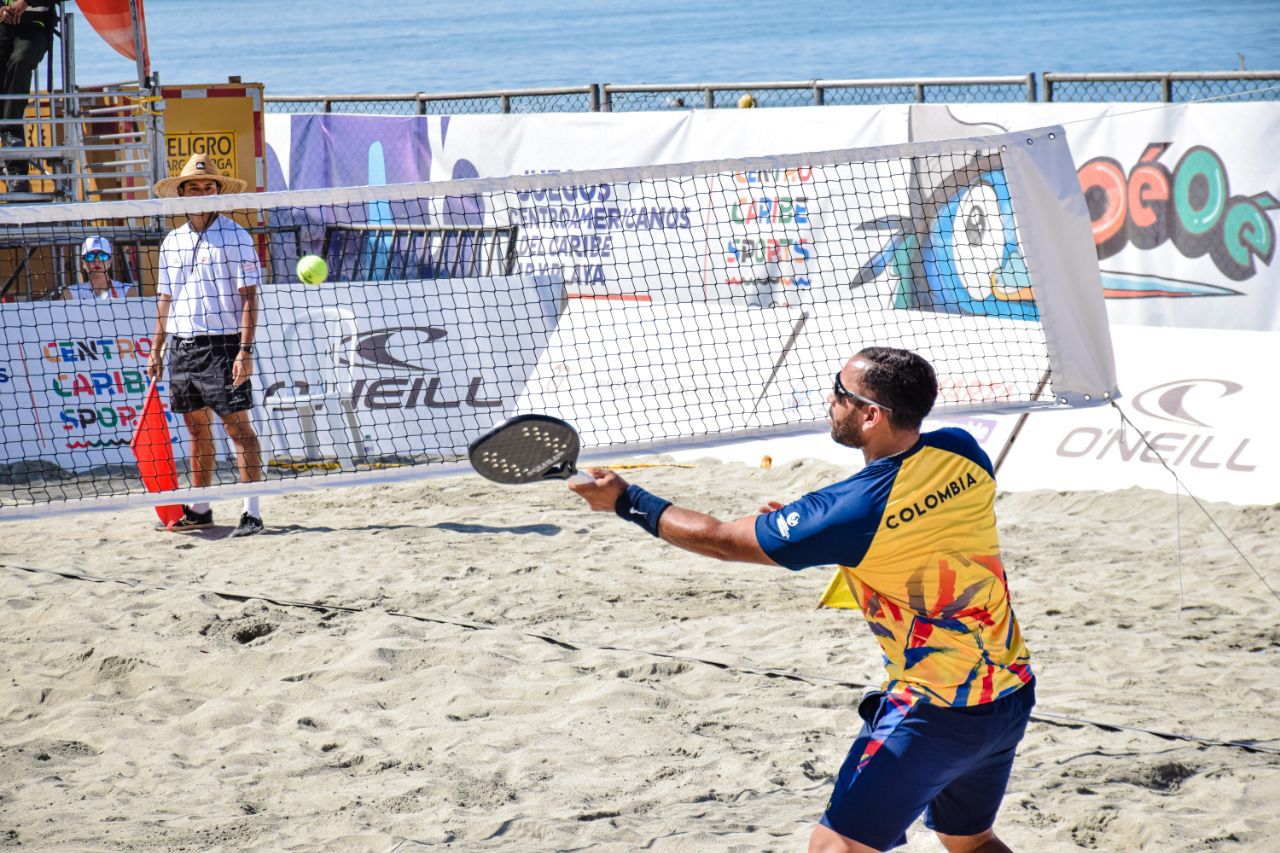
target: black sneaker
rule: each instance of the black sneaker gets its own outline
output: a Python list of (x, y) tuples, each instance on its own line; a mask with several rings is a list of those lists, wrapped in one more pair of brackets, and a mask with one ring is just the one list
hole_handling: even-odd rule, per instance
[(201, 513), (196, 512), (188, 505), (182, 505), (183, 515), (168, 528), (158, 524), (157, 529), (173, 532), (185, 532), (208, 528), (213, 526), (213, 514), (211, 509)]
[(229, 538), (235, 538), (255, 535), (262, 532), (264, 527), (261, 519), (246, 512), (241, 517), (237, 528), (229, 534)]

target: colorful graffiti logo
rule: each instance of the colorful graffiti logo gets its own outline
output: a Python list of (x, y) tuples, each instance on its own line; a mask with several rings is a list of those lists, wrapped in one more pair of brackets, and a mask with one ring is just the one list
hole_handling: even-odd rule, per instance
[(878, 254), (858, 271), (853, 283), (854, 288), (872, 281), (887, 269), (895, 281), (893, 307), (949, 313), (1035, 320), (1039, 317), (1023, 252), (1020, 247), (1008, 186), (998, 155), (982, 155), (948, 175), (934, 175), (935, 187), (921, 185), (925, 178), (917, 176), (913, 193), (922, 199), (917, 216), (889, 217), (856, 226), (861, 230), (890, 230), (889, 240)]
[[(1209, 147), (1197, 145), (1186, 150), (1172, 170), (1159, 161), (1171, 143), (1149, 143), (1127, 175), (1119, 161), (1110, 157), (1095, 157), (1079, 167), (1078, 174), (1091, 217), (1098, 258), (1103, 261), (1131, 245), (1138, 250), (1152, 250), (1169, 241), (1182, 256), (1193, 259), (1208, 255), (1219, 272), (1232, 281), (1243, 281), (1257, 274), (1257, 260), (1270, 265), (1276, 246), (1276, 233), (1268, 214), (1280, 207), (1280, 202), (1269, 191), (1250, 195), (1231, 194), (1227, 171), (1221, 157)], [(1103, 270), (1104, 289), (1108, 298), (1183, 297), (1239, 294), (1237, 290), (1199, 282), (1129, 274)]]

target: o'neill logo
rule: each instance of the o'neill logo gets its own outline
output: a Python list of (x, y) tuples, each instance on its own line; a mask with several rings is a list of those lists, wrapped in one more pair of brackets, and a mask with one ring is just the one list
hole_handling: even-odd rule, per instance
[(1199, 378), (1172, 381), (1143, 390), (1133, 398), (1133, 408), (1151, 418), (1191, 428), (1179, 431), (1143, 431), (1141, 436), (1123, 428), (1105, 429), (1082, 427), (1069, 431), (1056, 448), (1057, 455), (1064, 458), (1092, 458), (1102, 461), (1137, 461), (1160, 464), (1160, 456), (1170, 465), (1187, 465), (1193, 468), (1247, 472), (1256, 470), (1257, 466), (1246, 462), (1245, 457), (1250, 440), (1246, 437), (1235, 441), (1204, 431), (1213, 429), (1204, 412), (1212, 411), (1214, 402), (1244, 390), (1240, 383), (1224, 379)]
[[(1105, 260), (1129, 246), (1142, 251), (1154, 249), (1169, 241), (1180, 255), (1192, 259), (1208, 255), (1219, 272), (1230, 281), (1245, 281), (1257, 273), (1256, 259), (1269, 265), (1276, 249), (1276, 232), (1270, 216), (1280, 205), (1280, 201), (1268, 191), (1233, 195), (1224, 160), (1210, 148), (1196, 144), (1185, 151), (1172, 169), (1159, 160), (1171, 146), (1170, 142), (1149, 143), (1126, 174), (1123, 165), (1112, 157), (1096, 157), (1081, 165), (1078, 175), (1090, 213), (1098, 259)], [(1166, 297), (1195, 297), (1240, 294), (1237, 290), (1207, 283), (1105, 270), (1101, 273), (1107, 298)]]
[[(429, 368), (415, 362), (424, 357), (423, 348), (448, 336), (446, 330), (440, 328), (411, 326), (370, 330), (356, 335), (353, 349), (358, 363), (350, 366), (375, 366), (379, 368), (417, 372), (434, 372)], [(344, 345), (350, 342), (348, 338), (343, 341)]]
[[(359, 371), (363, 378), (352, 377), (351, 396), (357, 409), (378, 410), (429, 408), (447, 410), (468, 406), (474, 408), (493, 408), (502, 406), (502, 399), (484, 396), (484, 376), (476, 374), (456, 376), (446, 368), (443, 373), (436, 366), (435, 344), (448, 338), (447, 330), (436, 327), (401, 326), (369, 330), (342, 339), (341, 355), (336, 359), (339, 369)], [(294, 375), (289, 380), (276, 383), (266, 389), (264, 399), (290, 384), (301, 394), (309, 393), (310, 383), (306, 377)], [(401, 375), (384, 376), (388, 372)]]
[(1157, 419), (1194, 426), (1209, 428), (1208, 424), (1189, 413), (1186, 407), (1186, 397), (1199, 398), (1202, 405), (1207, 392), (1219, 398), (1236, 394), (1244, 388), (1241, 384), (1227, 380), (1215, 379), (1188, 379), (1168, 383), (1145, 390), (1133, 399), (1132, 404), (1138, 411)]

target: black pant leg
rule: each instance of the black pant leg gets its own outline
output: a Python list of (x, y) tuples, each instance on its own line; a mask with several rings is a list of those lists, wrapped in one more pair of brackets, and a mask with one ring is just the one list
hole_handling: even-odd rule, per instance
[[(3, 94), (8, 95), (26, 96), (30, 94), (34, 74), (49, 48), (49, 36), (44, 27), (34, 23), (15, 26), (0, 24), (0, 56), (4, 58), (3, 81)], [(6, 132), (22, 135), (22, 123), (28, 99), (20, 97), (12, 100), (5, 100), (0, 115), (0, 126)]]

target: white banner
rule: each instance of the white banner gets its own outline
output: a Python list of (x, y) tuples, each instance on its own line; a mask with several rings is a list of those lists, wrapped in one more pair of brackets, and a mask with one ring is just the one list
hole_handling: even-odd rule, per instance
[[(1275, 386), (1273, 366), (1280, 360), (1280, 336), (1274, 333), (1115, 326), (1113, 330), (1121, 381), (1127, 396), (1118, 403), (1138, 429), (1124, 425), (1118, 412), (1110, 408), (1030, 414), (998, 478), (1003, 489), (1114, 490), (1137, 486), (1172, 492), (1179, 488), (1161, 456), (1189, 491), (1204, 499), (1242, 504), (1272, 504), (1280, 500), (1280, 444), (1271, 436)], [(987, 450), (994, 455), (1002, 448), (1014, 419), (1008, 416), (978, 418), (993, 430)]]
[[(1133, 425), (1127, 425), (1113, 406), (1029, 413), (1015, 442), (1009, 443), (1020, 416), (984, 414), (929, 419), (925, 427), (961, 426), (976, 437), (994, 461), (1007, 449), (1008, 454), (996, 477), (1003, 490), (1110, 491), (1139, 487), (1186, 495), (1240, 505), (1280, 503), (1280, 443), (1273, 438), (1275, 380), (1272, 366), (1280, 362), (1280, 334), (1260, 332), (1112, 326), (1120, 383), (1127, 395), (1116, 403)], [(863, 465), (860, 452), (836, 445), (824, 431), (811, 435), (740, 442), (731, 445), (682, 451), (674, 455), (682, 462), (708, 456), (757, 466), (766, 456), (775, 466), (800, 458), (818, 458), (856, 470)], [(1188, 502), (1183, 512), (1197, 512)]]
[(919, 140), (1063, 124), (1089, 208), (1109, 316), (1113, 322), (1131, 325), (1266, 330), (1280, 329), (1280, 258), (1276, 258), (1277, 228), (1280, 223), (1280, 164), (1274, 156), (1275, 139), (1280, 138), (1280, 102), (1172, 105), (1025, 104), (913, 106), (910, 139)]
[[(262, 327), (255, 354), (260, 376), (269, 379), (255, 413), (267, 438), (266, 455), (276, 460), (375, 457), (385, 462), (454, 459), (464, 455), (469, 441), (513, 412), (530, 374), (542, 359), (563, 296), (559, 285), (522, 276), (514, 277), (333, 283), (311, 288), (294, 282), (265, 291), (263, 311), (273, 319)], [(308, 417), (324, 419), (311, 430), (312, 446), (300, 421)]]
[[(518, 277), (494, 279), (418, 280), (306, 287), (296, 282), (263, 290), (261, 311), (272, 319), (259, 327), (255, 356), (255, 425), (266, 440), (266, 457), (286, 461), (369, 454), (386, 459), (455, 458), (465, 452), (468, 441), (510, 412), (553, 327), (561, 288)], [(4, 349), (0, 351), (0, 434), (7, 464), (20, 464), (33, 471), (40, 460), (67, 471), (82, 472), (134, 466), (129, 446), (147, 387), (146, 366), (154, 317), (154, 299), (0, 304)], [(178, 459), (187, 457), (187, 432), (180, 418), (166, 411)], [(299, 423), (305, 417), (324, 419), (308, 436)], [(419, 310), (406, 316), (402, 304), (415, 304)], [(220, 454), (229, 452), (219, 426)], [(348, 401), (354, 416), (347, 420), (342, 402)], [(167, 408), (167, 387), (159, 384)]]
[[(673, 163), (728, 157), (775, 155), (992, 134), (1063, 124), (1089, 207), (1110, 319), (1124, 324), (1268, 330), (1280, 327), (1280, 263), (1275, 257), (1280, 206), (1280, 171), (1271, 149), (1280, 132), (1280, 103), (1189, 104), (1185, 105), (1023, 104), (911, 105), (738, 110), (431, 117), (321, 115), (267, 116), (266, 134), (271, 153), (272, 189), (302, 189)], [(574, 261), (569, 247), (548, 243), (534, 248), (553, 262)]]
[(270, 190), (329, 188), (615, 168), (870, 147), (904, 142), (908, 106), (886, 105), (756, 110), (674, 110), (670, 112), (517, 114), (404, 117), (333, 114), (266, 115)]
[(132, 466), (135, 460), (128, 448), (147, 387), (145, 364), (151, 350), (150, 334), (154, 317), (154, 299), (131, 299), (102, 301), (0, 304), (0, 433), (7, 463), (22, 463), (35, 474), (41, 460), (67, 470), (84, 471), (103, 466)]
[[(1230, 420), (1164, 421), (1175, 430), (1155, 431), (1160, 449), (1194, 437), (1194, 447), (1179, 445), (1172, 461), (1189, 486), (1216, 500), (1270, 502), (1280, 500), (1280, 480), (1263, 474), (1274, 461), (1248, 432), (1274, 417), (1258, 365), (1273, 362), (1280, 338), (1280, 266), (1275, 252), (1280, 211), (1280, 166), (1273, 154), (1274, 139), (1280, 138), (1280, 103), (1177, 104), (968, 104), (702, 112), (488, 117), (470, 133), (471, 116), (427, 120), (427, 128), (448, 126), (448, 161), (480, 164), (482, 174), (614, 164), (674, 161), (721, 155), (729, 149), (762, 155), (819, 150), (823, 141), (839, 146), (831, 134), (872, 132), (855, 144), (926, 140), (1008, 132), (1021, 128), (1063, 124), (1087, 206), (1107, 311), (1112, 323), (1121, 388), (1135, 400), (1153, 389), (1178, 388), (1189, 406), (1221, 389), (1220, 406), (1234, 415)], [(1109, 409), (1033, 415), (1000, 479), (1005, 488), (1120, 488), (1138, 485), (1173, 491), (1172, 477), (1116, 435), (1119, 421)], [(966, 422), (997, 454), (1011, 430), (1010, 417), (977, 416)], [(268, 140), (283, 151), (290, 149), (290, 129), (301, 121), (278, 118), (268, 125)], [(1238, 353), (1247, 340), (1251, 358), (1222, 358), (1213, 377), (1202, 370), (1208, 352)], [(800, 440), (810, 453), (833, 455), (823, 441)], [(1237, 336), (1192, 332), (1198, 328), (1254, 332)], [(1144, 412), (1122, 403), (1140, 425)], [(765, 452), (754, 445), (742, 451), (748, 458)], [(296, 160), (287, 174), (305, 176)]]

